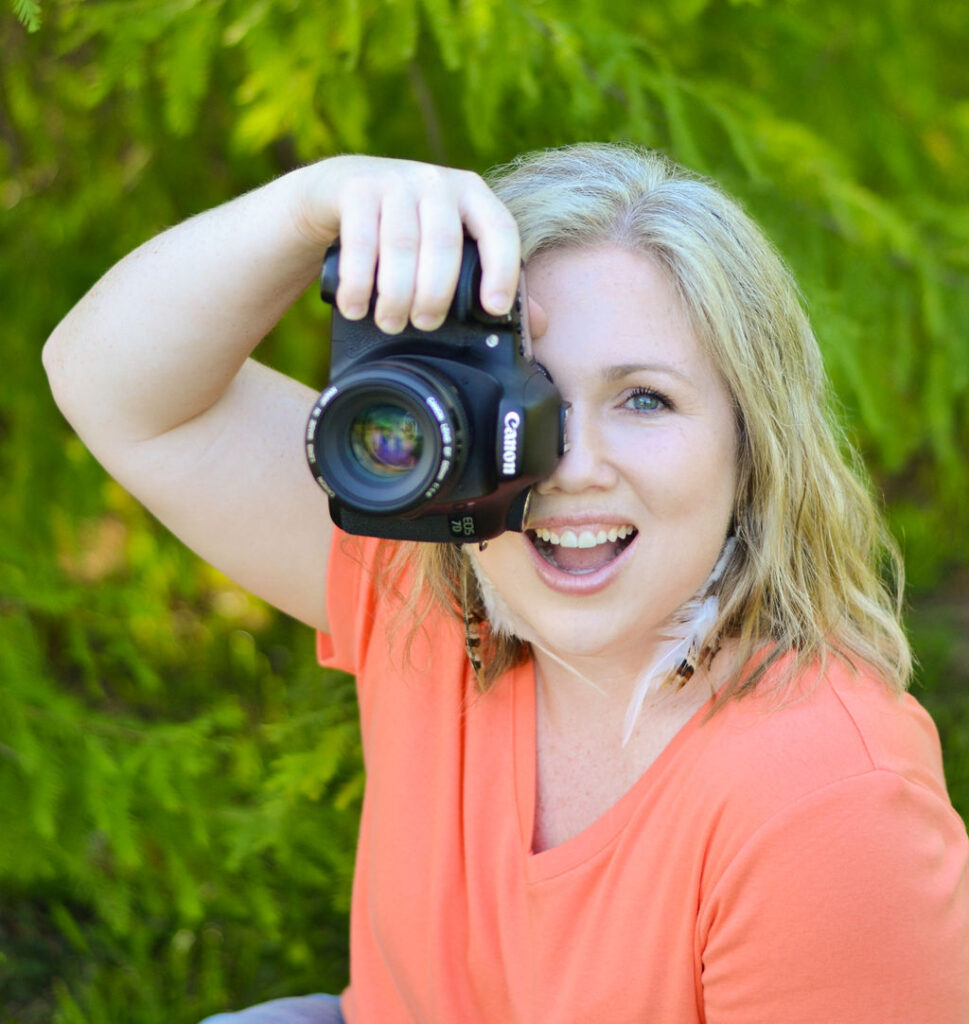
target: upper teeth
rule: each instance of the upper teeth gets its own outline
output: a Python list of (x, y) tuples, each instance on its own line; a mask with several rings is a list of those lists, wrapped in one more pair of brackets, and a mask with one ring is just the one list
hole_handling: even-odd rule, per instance
[(586, 529), (581, 530), (577, 533), (571, 529), (566, 529), (560, 532), (539, 528), (534, 531), (537, 537), (546, 542), (568, 548), (589, 548), (628, 537), (635, 532), (635, 528), (629, 524), (596, 532)]

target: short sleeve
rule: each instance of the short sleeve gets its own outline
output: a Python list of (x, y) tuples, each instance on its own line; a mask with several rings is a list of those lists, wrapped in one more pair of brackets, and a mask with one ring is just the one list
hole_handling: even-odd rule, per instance
[(321, 665), (355, 674), (359, 672), (374, 629), (377, 602), (375, 577), (381, 542), (375, 539), (349, 535), (335, 528), (330, 550), (326, 598), (329, 633), (317, 632), (317, 656)]
[(969, 847), (963, 822), (942, 795), (890, 771), (874, 770), (827, 785), (773, 816), (746, 843), (715, 884), (699, 915), (697, 940), (701, 950), (703, 998), (707, 1024), (747, 1024), (762, 1021), (774, 1024), (883, 1024), (967, 1024), (969, 1020)]

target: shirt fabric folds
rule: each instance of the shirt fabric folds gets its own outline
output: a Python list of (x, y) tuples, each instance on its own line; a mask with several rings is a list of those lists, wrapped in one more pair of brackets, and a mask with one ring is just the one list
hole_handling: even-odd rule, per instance
[[(352, 899), (350, 984), (341, 1001), (348, 1024), (692, 1024), (835, 1024), (967, 1024), (969, 1020), (969, 850), (965, 826), (947, 799), (936, 727), (912, 696), (896, 697), (876, 680), (831, 660), (824, 677), (778, 707), (758, 695), (729, 703), (710, 719), (702, 707), (625, 795), (588, 828), (556, 848), (532, 852), (536, 780), (535, 686), (530, 662), (512, 670), (484, 695), (477, 692), (464, 650), (461, 623), (442, 612), (431, 611), (404, 655), (409, 622), (399, 620), (399, 599), (378, 593), (373, 582), (379, 541), (336, 534), (330, 562), (328, 604), (331, 634), (317, 637), (320, 662), (356, 675), (367, 778)], [(405, 594), (411, 583), (407, 573), (395, 586)]]

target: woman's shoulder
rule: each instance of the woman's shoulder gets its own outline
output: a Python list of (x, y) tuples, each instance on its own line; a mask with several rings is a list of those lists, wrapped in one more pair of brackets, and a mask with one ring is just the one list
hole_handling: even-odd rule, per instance
[(872, 769), (898, 773), (929, 787), (940, 784), (944, 787), (941, 748), (937, 729), (929, 714), (913, 695), (907, 692), (897, 693), (863, 664), (854, 670), (839, 660), (830, 665), (822, 684), (822, 701), (831, 702), (833, 712), (855, 731), (858, 743), (871, 763)]
[(800, 863), (806, 849), (827, 865), (818, 876), (838, 872), (844, 858), (890, 862), (908, 857), (932, 835), (930, 846), (946, 849), (956, 875), (965, 868), (967, 851), (966, 827), (953, 808), (946, 789), (937, 732), (928, 714), (911, 695), (895, 693), (867, 669), (829, 662), (822, 673), (809, 672), (782, 696), (767, 690), (730, 701), (698, 730), (694, 758), (681, 778), (681, 805), (688, 785), (694, 797), (696, 827), (706, 833), (704, 872), (711, 886), (741, 865), (757, 865), (756, 873), (763, 873), (765, 863), (784, 858), (792, 865)]
[(830, 662), (821, 675), (809, 672), (783, 700), (765, 691), (730, 703), (711, 719), (705, 768), (708, 780), (698, 922), (705, 964), (715, 965), (703, 987), (707, 1011), (746, 1005), (736, 1000), (753, 989), (776, 1001), (763, 1019), (788, 1019), (793, 1005), (802, 1020), (961, 1020), (969, 1001), (969, 978), (964, 967), (969, 949), (969, 847), (965, 827), (946, 795), (936, 732), (929, 717), (911, 696), (895, 694), (869, 670)]
[(783, 687), (771, 688), (784, 666), (768, 675), (755, 693), (729, 701), (706, 722), (703, 756), (722, 783), (725, 794), (745, 793), (744, 803), (764, 804), (759, 809), (763, 814), (843, 782), (887, 772), (908, 784), (925, 788), (948, 805), (938, 733), (927, 711), (909, 694), (897, 694), (865, 665), (851, 666), (831, 657), (825, 666), (811, 666)]

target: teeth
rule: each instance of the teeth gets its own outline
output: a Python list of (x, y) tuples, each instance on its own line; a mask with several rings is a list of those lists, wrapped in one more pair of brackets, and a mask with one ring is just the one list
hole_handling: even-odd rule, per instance
[(537, 537), (547, 543), (568, 548), (590, 548), (609, 542), (613, 543), (629, 536), (635, 532), (635, 528), (631, 525), (625, 525), (618, 527), (613, 527), (608, 530), (600, 530), (596, 533), (588, 529), (581, 530), (577, 535), (573, 529), (566, 529), (559, 533), (548, 529), (540, 528), (534, 531)]

